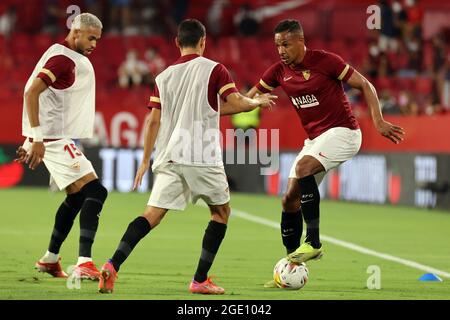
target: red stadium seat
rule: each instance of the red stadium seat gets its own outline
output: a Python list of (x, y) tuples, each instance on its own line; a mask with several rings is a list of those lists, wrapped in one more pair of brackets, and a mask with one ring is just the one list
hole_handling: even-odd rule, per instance
[(393, 81), (391, 78), (385, 77), (380, 77), (376, 79), (375, 84), (377, 91), (388, 89), (392, 90), (393, 88)]
[(396, 78), (392, 80), (394, 81), (392, 82), (398, 90), (407, 90), (411, 91), (414, 90), (414, 85), (415, 79), (399, 77)]
[(362, 5), (355, 4), (347, 7), (343, 6), (332, 11), (331, 16), (331, 25), (330, 30), (332, 39), (363, 39), (367, 38), (368, 30), (365, 26), (367, 17), (366, 12), (367, 5), (362, 4)]
[(433, 81), (431, 78), (427, 77), (417, 77), (414, 82), (414, 89), (415, 93), (423, 94), (428, 95), (432, 93), (433, 85)]

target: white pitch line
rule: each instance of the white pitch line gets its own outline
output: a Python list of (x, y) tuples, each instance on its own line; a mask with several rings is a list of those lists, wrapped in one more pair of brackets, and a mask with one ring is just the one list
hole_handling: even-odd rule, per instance
[[(346, 241), (341, 240), (325, 235), (321, 235), (321, 239), (323, 240), (342, 247), (368, 255), (394, 262), (413, 268), (435, 274), (443, 277), (450, 278), (450, 273), (428, 266), (409, 260), (403, 259), (398, 257), (383, 253), (360, 246)], [(280, 228), (279, 223), (257, 216), (248, 213), (240, 210), (232, 209), (232, 216), (234, 216), (250, 221), (263, 225), (278, 229)]]

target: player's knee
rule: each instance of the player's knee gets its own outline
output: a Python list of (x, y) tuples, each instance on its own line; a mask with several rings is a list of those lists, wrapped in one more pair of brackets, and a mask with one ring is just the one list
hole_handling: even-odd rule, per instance
[(218, 206), (211, 211), (212, 219), (213, 220), (220, 223), (227, 224), (229, 216), (230, 216), (230, 210), (229, 206)]
[(100, 182), (98, 185), (98, 194), (100, 199), (104, 202), (106, 199), (108, 195), (108, 191)]
[(81, 190), (85, 196), (86, 197), (93, 198), (97, 200), (103, 204), (106, 199), (108, 195), (108, 192), (106, 188), (100, 183), (98, 179), (96, 179), (86, 184)]

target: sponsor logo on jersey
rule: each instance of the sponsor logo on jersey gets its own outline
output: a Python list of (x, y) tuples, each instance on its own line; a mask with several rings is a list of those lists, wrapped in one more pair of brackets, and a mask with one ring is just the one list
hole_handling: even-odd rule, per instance
[(319, 152), (319, 156), (323, 157), (327, 159), (329, 158), (327, 157), (321, 152)]
[(291, 97), (291, 100), (294, 105), (295, 105), (297, 109), (304, 108), (308, 108), (316, 106), (320, 105), (319, 104), (319, 102), (316, 97), (312, 94), (308, 95), (305, 95), (297, 97)]
[(291, 80), (293, 76), (288, 76), (290, 77), (284, 77), (283, 79), (285, 82), (290, 80), (290, 78)]

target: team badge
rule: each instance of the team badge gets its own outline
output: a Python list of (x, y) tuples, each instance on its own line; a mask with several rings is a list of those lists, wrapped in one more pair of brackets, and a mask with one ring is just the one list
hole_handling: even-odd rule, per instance
[(306, 79), (304, 80), (308, 80), (309, 79), (311, 74), (310, 70), (305, 70), (303, 72), (302, 70), (303, 77)]
[(80, 171), (80, 164), (81, 163), (77, 162), (71, 165), (72, 170), (73, 169), (76, 171)]

